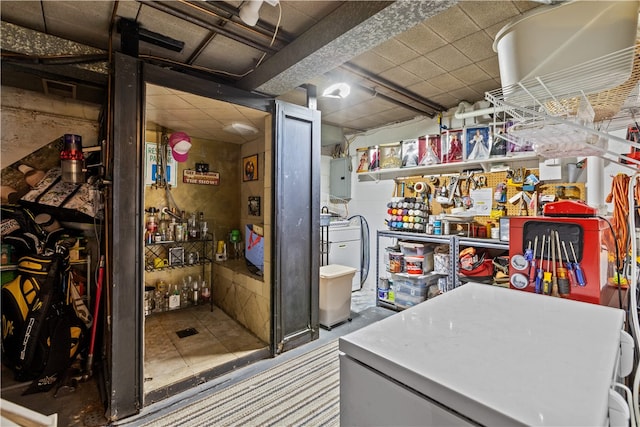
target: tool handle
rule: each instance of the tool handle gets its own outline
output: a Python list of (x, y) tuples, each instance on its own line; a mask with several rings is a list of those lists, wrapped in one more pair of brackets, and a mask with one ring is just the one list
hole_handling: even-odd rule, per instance
[(539, 294), (541, 293), (542, 289), (542, 279), (543, 275), (542, 268), (540, 268), (537, 270), (537, 274), (535, 278), (535, 292)]
[(586, 281), (582, 270), (580, 266), (576, 263), (574, 263), (574, 267), (576, 279), (578, 285), (583, 287), (586, 286)]
[(549, 294), (551, 290), (551, 273), (549, 272), (544, 272), (544, 275), (542, 285), (542, 293), (545, 294)]
[(530, 262), (530, 269), (529, 267), (528, 277), (530, 282), (534, 280), (536, 276), (536, 264), (535, 259), (532, 259)]
[(572, 286), (576, 286), (577, 282), (574, 270), (573, 269), (573, 265), (569, 262), (565, 263), (567, 270), (567, 276), (569, 280), (570, 285)]

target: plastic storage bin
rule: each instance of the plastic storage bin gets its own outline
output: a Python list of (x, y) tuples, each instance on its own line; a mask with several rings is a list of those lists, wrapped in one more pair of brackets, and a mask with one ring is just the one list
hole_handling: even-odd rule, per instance
[(434, 267), (434, 257), (433, 248), (431, 245), (423, 243), (407, 242), (400, 241), (399, 244), (402, 253), (404, 257), (422, 256), (423, 258), (423, 272), (426, 273), (433, 271)]
[(436, 288), (432, 291), (437, 293), (439, 276), (434, 274), (420, 275), (411, 275), (404, 273), (393, 274), (393, 280), (395, 303), (399, 308), (408, 308), (426, 300), (429, 295), (431, 286)]
[(336, 264), (332, 264), (320, 267), (319, 306), (319, 321), (320, 325), (328, 329), (338, 324), (350, 319), (351, 294), (352, 282), (356, 269), (354, 268)]

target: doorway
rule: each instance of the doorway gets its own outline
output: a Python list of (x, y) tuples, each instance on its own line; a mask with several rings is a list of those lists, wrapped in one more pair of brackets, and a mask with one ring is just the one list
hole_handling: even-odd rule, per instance
[[(143, 336), (143, 390), (145, 406), (212, 378), (270, 355), (270, 297), (269, 280), (260, 270), (248, 267), (243, 256), (248, 224), (262, 226), (271, 213), (247, 208), (247, 200), (264, 200), (265, 171), (264, 162), (265, 147), (270, 143), (270, 135), (264, 131), (272, 116), (265, 112), (148, 83), (145, 86), (143, 192), (145, 242), (143, 252), (144, 321)], [(246, 157), (255, 162), (253, 176), (244, 177), (242, 166)], [(188, 150), (177, 150), (179, 142)]]

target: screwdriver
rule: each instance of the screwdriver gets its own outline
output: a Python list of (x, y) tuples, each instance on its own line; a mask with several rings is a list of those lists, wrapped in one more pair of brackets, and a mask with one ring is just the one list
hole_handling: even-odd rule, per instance
[(559, 296), (557, 276), (556, 263), (556, 248), (555, 241), (553, 238), (556, 232), (552, 230), (551, 232), (550, 239), (553, 241), (549, 244), (551, 245), (552, 259), (552, 267), (553, 271), (552, 280), (552, 284), (551, 295), (557, 297)]
[(530, 267), (528, 275), (529, 281), (535, 281), (536, 275), (536, 253), (538, 242), (538, 236), (536, 235), (534, 240), (534, 244), (533, 253), (530, 262)]
[(556, 230), (556, 239), (558, 258), (558, 267), (557, 272), (558, 276), (557, 278), (559, 295), (562, 297), (567, 297), (570, 293), (570, 285), (569, 280), (567, 277), (567, 269), (563, 266), (562, 259), (561, 250), (560, 245), (559, 234)]
[(565, 255), (567, 261), (566, 262), (567, 273), (568, 273), (569, 284), (573, 286), (577, 285), (575, 274), (574, 270), (567, 251), (565, 242), (563, 239), (562, 244), (562, 245)]
[(573, 242), (570, 242), (570, 245), (574, 259), (574, 263), (573, 265), (575, 272), (576, 278), (578, 285), (583, 287), (586, 286), (586, 281), (581, 268), (578, 262), (575, 252), (573, 244)]
[(547, 264), (547, 270), (543, 273), (542, 292), (544, 294), (549, 294), (551, 290), (551, 281), (550, 262), (550, 252), (551, 244), (550, 246), (551, 237), (549, 236), (548, 240), (547, 238), (549, 244), (547, 252), (547, 259), (548, 257)]
[(537, 275), (535, 281), (535, 292), (539, 294), (542, 292), (543, 269), (544, 252), (545, 244), (545, 235), (543, 235), (541, 249), (541, 254), (539, 267), (537, 270)]

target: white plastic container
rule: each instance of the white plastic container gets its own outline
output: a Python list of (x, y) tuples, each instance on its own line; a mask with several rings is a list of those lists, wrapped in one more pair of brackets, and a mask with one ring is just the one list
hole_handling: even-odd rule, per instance
[[(503, 90), (508, 93), (507, 88), (522, 81), (564, 70), (633, 46), (635, 44), (638, 18), (638, 1), (587, 1), (580, 0), (549, 6), (542, 6), (531, 10), (504, 27), (497, 33), (493, 47), (498, 54), (501, 81)], [(554, 81), (553, 85), (558, 87), (581, 90), (588, 94), (611, 88), (624, 82), (631, 74), (634, 50), (630, 50), (628, 61), (621, 63), (616, 62), (607, 69), (597, 69), (606, 79), (596, 79), (586, 71), (583, 76), (572, 73), (560, 81)]]
[(333, 326), (350, 319), (351, 293), (351, 285), (356, 269), (338, 264), (332, 264), (320, 267), (319, 306), (319, 324), (330, 330)]

